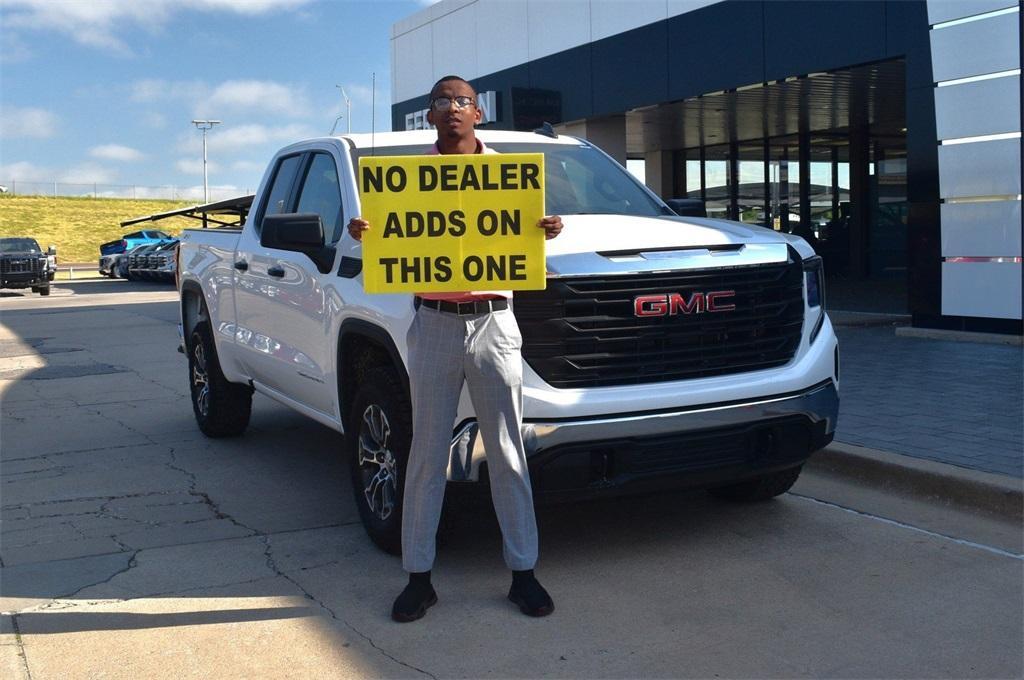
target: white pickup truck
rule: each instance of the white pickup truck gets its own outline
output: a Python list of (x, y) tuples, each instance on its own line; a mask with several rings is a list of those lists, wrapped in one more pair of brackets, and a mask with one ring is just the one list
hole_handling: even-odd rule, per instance
[[(801, 238), (731, 221), (680, 217), (599, 148), (574, 137), (518, 132), (480, 131), (477, 136), (498, 152), (544, 152), (547, 213), (561, 215), (565, 226), (559, 238), (546, 242), (547, 290), (515, 293), (513, 308), (524, 338), (524, 436), (538, 500), (696, 485), (733, 500), (764, 500), (783, 493), (795, 482), (806, 459), (832, 440), (838, 412), (839, 359), (837, 341), (824, 308), (822, 262)], [(433, 131), (316, 138), (282, 148), (270, 163), (242, 229), (191, 229), (182, 232), (178, 265), (182, 335), (189, 364), (192, 401), (199, 428), (210, 437), (241, 435), (248, 423), (254, 390), (345, 434), (344, 447), (361, 516), (371, 538), (385, 550), (398, 550), (403, 480), (411, 433), (405, 338), (414, 313), (412, 295), (367, 295), (361, 281), (361, 245), (347, 234), (346, 221), (360, 212), (355, 170), (362, 155), (421, 155), (434, 143)], [(463, 393), (453, 430), (448, 478), (454, 483), (487, 483), (487, 460), (468, 393)]]

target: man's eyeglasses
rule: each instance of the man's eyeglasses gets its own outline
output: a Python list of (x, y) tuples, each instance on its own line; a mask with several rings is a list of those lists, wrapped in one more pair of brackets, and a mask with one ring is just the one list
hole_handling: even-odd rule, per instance
[(431, 108), (437, 112), (444, 112), (449, 110), (454, 104), (459, 110), (475, 104), (473, 98), (466, 96), (459, 96), (454, 98), (444, 97), (436, 97), (431, 102)]

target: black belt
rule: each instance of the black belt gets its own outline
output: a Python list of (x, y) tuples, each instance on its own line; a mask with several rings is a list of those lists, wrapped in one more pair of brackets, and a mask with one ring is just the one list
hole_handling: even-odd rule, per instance
[(444, 312), (460, 315), (484, 314), (507, 309), (509, 305), (507, 298), (501, 298), (486, 300), (479, 300), (464, 302), (456, 302), (426, 299), (419, 297), (414, 297), (414, 306), (417, 310), (421, 306)]

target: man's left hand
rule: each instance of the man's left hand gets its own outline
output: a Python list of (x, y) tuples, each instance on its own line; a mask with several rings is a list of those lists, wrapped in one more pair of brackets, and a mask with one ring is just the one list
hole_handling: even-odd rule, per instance
[(538, 222), (538, 226), (546, 231), (545, 238), (548, 240), (552, 239), (559, 235), (562, 229), (562, 221), (559, 215), (545, 216)]

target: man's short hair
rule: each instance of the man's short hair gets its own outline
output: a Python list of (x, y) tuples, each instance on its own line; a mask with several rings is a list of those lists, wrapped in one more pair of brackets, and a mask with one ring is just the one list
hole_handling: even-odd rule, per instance
[(432, 103), (435, 92), (440, 85), (446, 82), (453, 81), (459, 81), (464, 83), (470, 87), (476, 96), (476, 90), (470, 82), (463, 78), (457, 75), (446, 75), (436, 81), (432, 87), (428, 96), (428, 103)]

